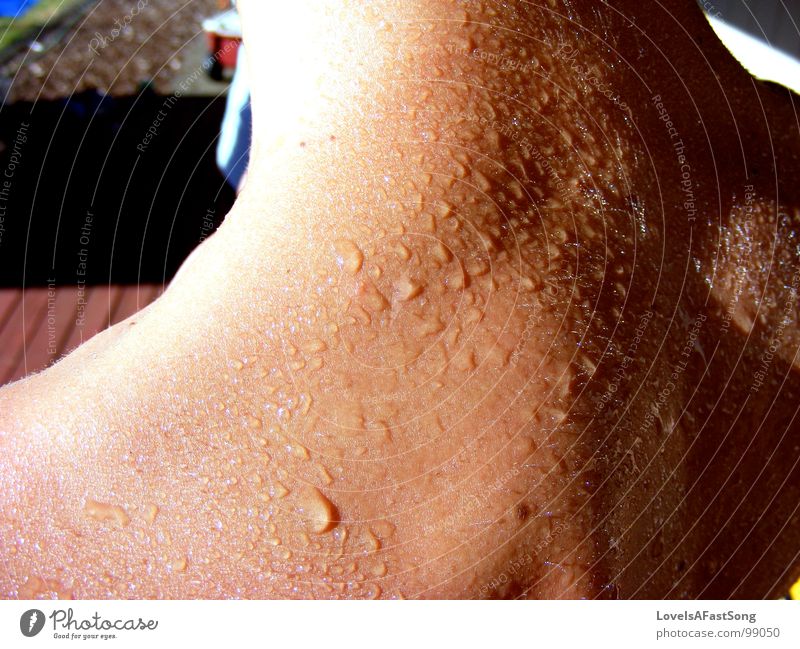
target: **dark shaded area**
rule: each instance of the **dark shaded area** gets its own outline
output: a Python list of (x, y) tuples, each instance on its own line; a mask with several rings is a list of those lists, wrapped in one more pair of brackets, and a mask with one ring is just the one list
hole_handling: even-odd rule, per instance
[(226, 97), (165, 97), (146, 89), (137, 96), (115, 97), (87, 91), (70, 99), (5, 105), (0, 112), (0, 226), (0, 286), (43, 285), (55, 280), (56, 285), (161, 283), (171, 277), (191, 250), (221, 222), (234, 200), (234, 194), (215, 167), (215, 148)]

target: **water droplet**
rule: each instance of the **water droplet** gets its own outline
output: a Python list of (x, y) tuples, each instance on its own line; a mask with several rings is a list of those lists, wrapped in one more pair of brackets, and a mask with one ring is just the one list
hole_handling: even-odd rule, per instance
[(343, 527), (344, 526), (339, 526), (333, 530), (332, 535), (335, 540), (341, 545), (343, 545), (347, 539), (348, 534), (347, 528)]
[(258, 418), (254, 416), (250, 415), (247, 418), (247, 423), (249, 428), (256, 429), (260, 429), (262, 425), (262, 421)]
[(318, 470), (322, 480), (328, 485), (332, 484), (333, 479), (329, 472), (325, 467), (320, 465), (318, 468)]
[(420, 224), (420, 229), (424, 232), (434, 232), (436, 229), (436, 222), (433, 214), (425, 213), (420, 216), (419, 222)]
[(378, 551), (381, 547), (380, 541), (372, 531), (367, 530), (362, 533), (361, 542), (365, 553), (370, 554)]
[(370, 312), (374, 313), (383, 311), (387, 309), (389, 304), (386, 299), (371, 282), (361, 283), (359, 290), (359, 301), (363, 308)]
[(159, 507), (154, 504), (150, 504), (145, 508), (144, 518), (148, 523), (152, 524), (155, 520), (159, 512)]
[(412, 299), (420, 295), (423, 290), (423, 286), (419, 283), (407, 277), (404, 277), (395, 284), (395, 292), (398, 300), (405, 301)]
[(472, 372), (477, 367), (474, 352), (468, 349), (462, 348), (462, 350), (455, 356), (451, 362), (452, 366), (459, 371)]
[(460, 268), (452, 273), (446, 278), (445, 282), (447, 287), (454, 290), (462, 290), (465, 286), (465, 278), (463, 270)]
[(421, 337), (423, 336), (432, 335), (440, 332), (444, 329), (444, 325), (438, 317), (429, 317), (421, 320), (416, 328), (416, 334)]
[(391, 522), (384, 520), (379, 520), (371, 523), (370, 526), (371, 531), (380, 539), (384, 540), (390, 538), (394, 533), (396, 528)]
[(291, 455), (299, 459), (308, 460), (310, 456), (307, 448), (299, 444), (291, 444), (288, 449)]
[(437, 205), (437, 212), (441, 219), (447, 218), (452, 212), (452, 207), (448, 202), (440, 201)]
[(175, 560), (171, 563), (171, 567), (174, 572), (185, 572), (187, 565), (187, 560), (184, 556)]
[(492, 185), (488, 178), (483, 174), (477, 170), (473, 170), (473, 177), (479, 189), (485, 193), (490, 192)]
[(276, 482), (272, 484), (269, 490), (270, 496), (274, 498), (284, 498), (289, 494), (289, 490), (280, 482)]
[(381, 562), (372, 567), (370, 571), (373, 575), (378, 577), (382, 577), (386, 575), (388, 571), (387, 567), (385, 563)]
[(452, 259), (452, 255), (450, 251), (441, 241), (437, 241), (432, 247), (431, 253), (434, 260), (435, 260), (441, 264), (446, 264)]
[(340, 268), (351, 275), (357, 274), (360, 270), (363, 264), (364, 257), (362, 252), (356, 244), (347, 239), (340, 239), (335, 242), (334, 246), (337, 254), (337, 262)]
[(127, 526), (130, 522), (130, 518), (127, 513), (122, 507), (92, 500), (87, 500), (84, 507), (84, 511), (87, 516), (101, 522), (107, 522), (105, 521), (115, 522), (122, 527)]
[(475, 277), (483, 276), (488, 272), (489, 268), (488, 264), (484, 260), (478, 259), (469, 261), (466, 266), (466, 271), (470, 276)]
[(327, 349), (327, 344), (323, 341), (319, 339), (313, 339), (307, 343), (304, 347), (304, 351), (311, 354), (322, 352)]
[(403, 261), (408, 261), (411, 257), (411, 252), (409, 248), (402, 243), (398, 243), (395, 247), (395, 251), (398, 255)]
[(73, 599), (73, 595), (72, 591), (67, 589), (58, 581), (54, 579), (43, 579), (37, 576), (30, 576), (20, 588), (18, 593), (19, 599), (26, 600), (45, 598), (56, 598), (62, 600), (69, 600)]
[(300, 500), (297, 506), (297, 511), (304, 520), (308, 529), (315, 534), (321, 534), (331, 530), (338, 524), (336, 509), (329, 499), (317, 489), (309, 486), (304, 489), (300, 495)]

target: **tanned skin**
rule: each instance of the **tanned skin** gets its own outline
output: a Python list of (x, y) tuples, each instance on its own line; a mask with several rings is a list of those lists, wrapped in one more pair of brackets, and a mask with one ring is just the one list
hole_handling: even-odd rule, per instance
[(486, 2), (305, 0), (285, 4), (240, 0), (253, 90), (254, 148), (246, 186), (219, 232), (193, 253), (162, 298), (143, 312), (96, 337), (50, 369), (0, 390), (0, 594), (7, 598), (528, 597), (534, 598), (771, 597), (783, 594), (800, 569), (800, 475), (798, 269), (800, 139), (795, 99), (787, 90), (752, 79), (721, 45), (692, 0)]

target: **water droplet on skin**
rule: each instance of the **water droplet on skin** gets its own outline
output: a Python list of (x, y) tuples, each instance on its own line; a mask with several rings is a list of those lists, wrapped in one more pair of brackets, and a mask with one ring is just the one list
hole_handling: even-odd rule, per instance
[(395, 293), (398, 300), (405, 301), (418, 297), (422, 293), (423, 289), (421, 284), (409, 278), (404, 277), (395, 284)]
[(300, 402), (301, 404), (299, 412), (303, 415), (307, 415), (310, 411), (311, 407), (313, 403), (313, 398), (308, 394), (300, 394)]
[(389, 304), (386, 299), (371, 282), (361, 284), (359, 291), (359, 301), (365, 310), (369, 312), (375, 313), (383, 311), (387, 309)]
[(485, 193), (489, 192), (492, 187), (491, 183), (485, 175), (475, 169), (473, 172), (473, 178), (478, 188)]
[(233, 360), (231, 364), (234, 369), (238, 371), (242, 370), (244, 367), (244, 363), (240, 360)]
[(317, 489), (309, 486), (301, 492), (299, 501), (296, 508), (298, 513), (303, 519), (309, 531), (316, 534), (321, 534), (332, 530), (337, 524), (337, 513), (335, 508), (331, 501)]
[(337, 254), (337, 262), (340, 268), (345, 272), (351, 275), (357, 274), (362, 267), (364, 259), (363, 253), (355, 243), (347, 239), (340, 239), (335, 242), (334, 246)]
[(187, 560), (184, 556), (175, 560), (171, 563), (171, 567), (174, 572), (185, 572), (187, 567)]
[(435, 219), (433, 215), (428, 213), (424, 213), (419, 217), (420, 230), (424, 232), (435, 232), (436, 228), (436, 223)]
[(280, 482), (276, 482), (269, 488), (269, 493), (272, 498), (284, 498), (289, 494), (289, 490)]
[(391, 537), (394, 533), (396, 528), (391, 522), (384, 520), (371, 522), (370, 527), (371, 531), (380, 539), (385, 540)]
[(433, 259), (442, 264), (446, 264), (452, 259), (452, 255), (448, 248), (441, 241), (437, 241), (433, 246), (431, 252)]
[(122, 527), (127, 526), (130, 522), (130, 518), (127, 513), (122, 507), (92, 500), (87, 500), (84, 507), (84, 511), (86, 515), (95, 520), (102, 522), (115, 522)]
[(144, 514), (144, 520), (150, 524), (154, 522), (159, 512), (159, 507), (153, 504), (151, 504), (146, 507)]
[(475, 277), (479, 277), (484, 275), (488, 272), (489, 268), (488, 264), (482, 260), (479, 259), (475, 260), (470, 260), (466, 265), (466, 271), (470, 276)]
[(23, 585), (19, 588), (18, 595), (19, 599), (26, 600), (45, 598), (51, 599), (55, 597), (60, 600), (73, 600), (73, 594), (71, 590), (67, 589), (58, 581), (54, 579), (43, 579), (37, 576), (30, 576)]
[(387, 567), (385, 563), (381, 562), (372, 567), (370, 571), (373, 575), (378, 577), (382, 577), (386, 575), (388, 571)]
[(436, 317), (429, 317), (420, 321), (416, 328), (416, 334), (421, 337), (423, 336), (432, 335), (441, 332), (444, 328), (444, 324)]
[(334, 529), (332, 533), (333, 538), (341, 545), (345, 543), (348, 537), (348, 532), (345, 527), (339, 526)]
[(370, 554), (378, 551), (381, 547), (380, 541), (372, 531), (367, 530), (363, 532), (361, 540), (363, 549), (366, 554)]
[(315, 339), (310, 341), (305, 345), (304, 350), (307, 353), (312, 354), (322, 352), (327, 350), (327, 344), (323, 341), (319, 339)]
[(400, 258), (400, 259), (404, 261), (408, 261), (411, 257), (411, 252), (409, 248), (402, 243), (398, 243), (395, 247), (395, 251)]
[(322, 480), (328, 485), (332, 484), (333, 478), (330, 474), (326, 468), (320, 465), (318, 468), (318, 470)]
[(581, 355), (578, 360), (578, 361), (585, 371), (589, 377), (593, 376), (597, 369), (597, 366), (592, 359), (585, 355)]
[(448, 217), (452, 212), (452, 207), (449, 203), (441, 201), (441, 202), (437, 203), (437, 212), (439, 217), (443, 219)]
[(247, 418), (247, 423), (249, 428), (255, 429), (259, 429), (262, 427), (262, 423), (260, 419), (254, 416), (250, 415)]
[(463, 349), (451, 360), (451, 365), (457, 370), (465, 372), (471, 372), (475, 370), (476, 366), (475, 356), (473, 350)]
[(289, 446), (289, 450), (290, 454), (299, 459), (308, 460), (310, 456), (307, 448), (299, 444), (293, 444)]
[(460, 268), (449, 275), (445, 280), (446, 286), (453, 290), (462, 290), (465, 286), (465, 278), (463, 270)]
[(514, 198), (518, 200), (522, 200), (525, 196), (524, 191), (521, 185), (517, 181), (513, 181), (508, 184), (508, 189), (512, 194)]

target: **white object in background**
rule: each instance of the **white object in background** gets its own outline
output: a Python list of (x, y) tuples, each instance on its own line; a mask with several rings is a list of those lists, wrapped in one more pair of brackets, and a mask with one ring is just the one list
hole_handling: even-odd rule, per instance
[(707, 16), (710, 23), (719, 38), (741, 64), (757, 78), (777, 82), (800, 94), (800, 61), (770, 46), (764, 42), (713, 16)]
[(235, 9), (231, 9), (206, 19), (202, 23), (202, 27), (205, 32), (219, 35), (219, 36), (231, 38), (241, 38), (242, 34), (241, 21), (238, 13)]

